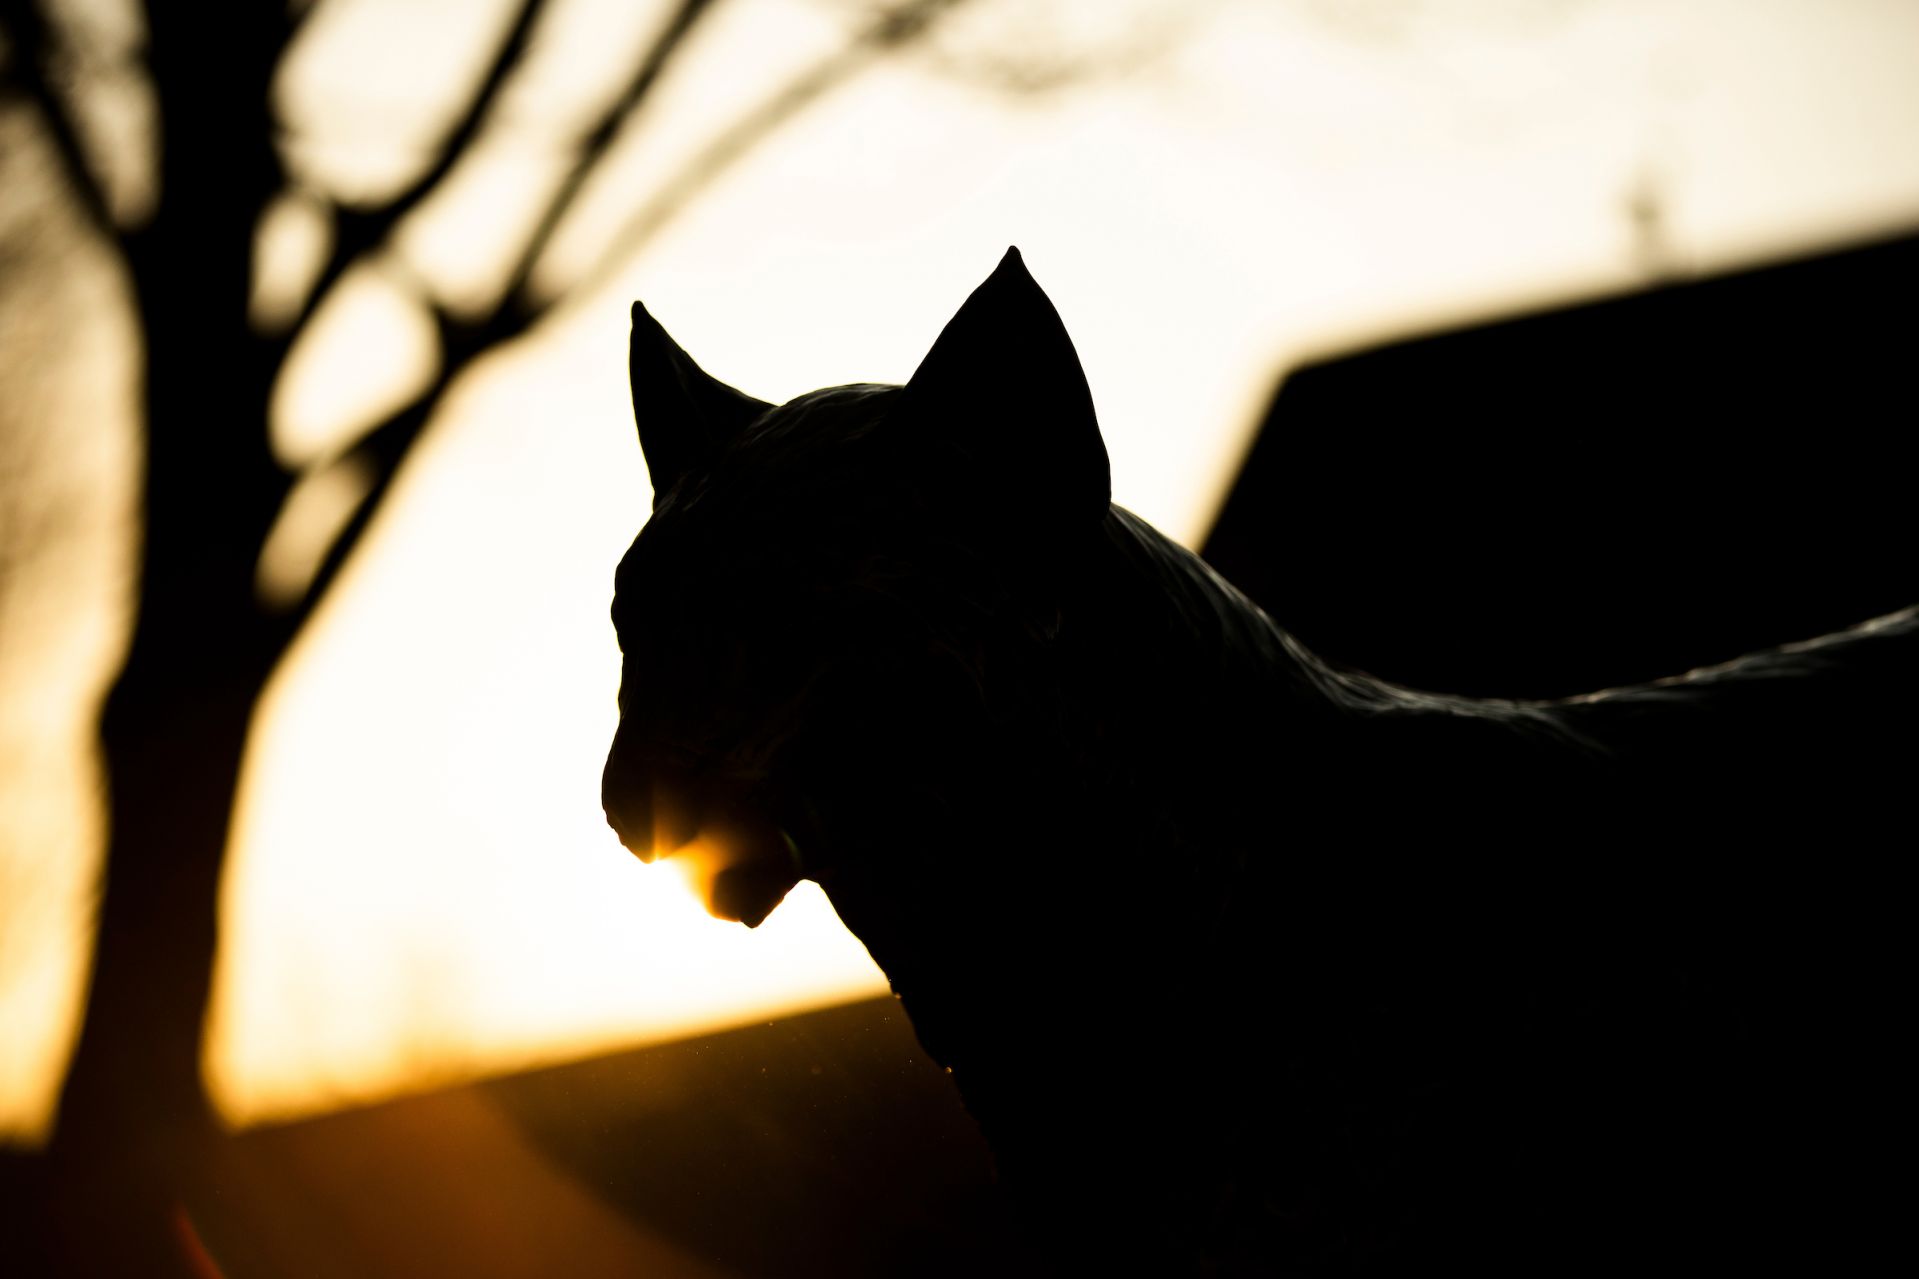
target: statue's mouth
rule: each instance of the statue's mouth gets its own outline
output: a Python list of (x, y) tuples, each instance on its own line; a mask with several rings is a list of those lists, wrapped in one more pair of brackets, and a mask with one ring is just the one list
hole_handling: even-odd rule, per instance
[(680, 864), (711, 915), (756, 928), (780, 903), (800, 878), (797, 853), (790, 841), (776, 830), (777, 847), (758, 844), (744, 845), (723, 832), (704, 832), (669, 856)]
[(644, 862), (670, 857), (682, 868), (712, 915), (757, 928), (802, 876), (795, 840), (756, 801), (754, 785), (741, 779), (699, 775), (667, 768), (649, 768), (641, 775), (616, 776), (610, 768), (604, 801), (607, 820), (625, 846)]

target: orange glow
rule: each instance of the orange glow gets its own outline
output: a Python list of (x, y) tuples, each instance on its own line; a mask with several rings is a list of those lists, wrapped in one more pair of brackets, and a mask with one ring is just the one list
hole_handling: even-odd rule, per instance
[(714, 908), (713, 884), (720, 872), (730, 865), (732, 860), (724, 851), (705, 841), (696, 841), (667, 855), (661, 863), (681, 878), (687, 891), (700, 902), (709, 915), (717, 919), (726, 918)]
[(745, 850), (727, 841), (721, 833), (704, 834), (668, 855), (668, 860), (685, 878), (689, 888), (713, 918), (744, 923), (755, 928), (782, 902), (797, 874), (797, 858), (791, 863), (769, 863), (766, 859), (749, 856)]

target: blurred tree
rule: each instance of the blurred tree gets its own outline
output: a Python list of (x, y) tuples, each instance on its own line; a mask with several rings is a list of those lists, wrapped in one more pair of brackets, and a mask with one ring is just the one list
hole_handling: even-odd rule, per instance
[[(561, 145), (557, 174), (505, 263), (504, 283), (485, 306), (450, 305), (403, 265), (402, 234), (511, 113), (500, 110), (559, 6), (524, 0), (501, 10), (495, 42), (418, 170), (377, 196), (330, 188), (303, 162), (274, 82), (305, 33), (340, 2), (183, 7), (148, 3), (140, 19), (99, 3), (0, 0), (0, 92), (32, 105), (92, 231), (118, 253), (143, 346), (141, 532), (134, 630), (99, 726), (110, 825), (89, 998), (43, 1169), (43, 1200), (63, 1265), (129, 1275), (192, 1269), (191, 1202), (211, 1192), (203, 1157), (213, 1124), (200, 1074), (200, 1041), (216, 943), (216, 900), (235, 789), (257, 698), (332, 588), (448, 389), (477, 358), (524, 333), (564, 298), (634, 250), (706, 183), (795, 111), (880, 56), (915, 42), (956, 0), (906, 0), (864, 7), (838, 52), (764, 91), (651, 195), (593, 268), (554, 282), (547, 248), (623, 131), (715, 2), (671, 0), (619, 85)], [(380, 263), (414, 295), (439, 340), (434, 372), (354, 439), (303, 465), (277, 455), (268, 431), (269, 405), (294, 350), (350, 272)], [(263, 308), (263, 223), (291, 209), (323, 215), (325, 245), (289, 304)], [(348, 496), (320, 550), (267, 580), (263, 559), (279, 527), (317, 487)]]

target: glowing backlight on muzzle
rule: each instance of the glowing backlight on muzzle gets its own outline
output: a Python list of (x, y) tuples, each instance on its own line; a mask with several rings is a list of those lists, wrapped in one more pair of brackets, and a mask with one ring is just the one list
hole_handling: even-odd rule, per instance
[(799, 879), (797, 862), (788, 843), (776, 850), (747, 847), (721, 829), (706, 830), (666, 855), (666, 860), (712, 916), (757, 927), (780, 902)]

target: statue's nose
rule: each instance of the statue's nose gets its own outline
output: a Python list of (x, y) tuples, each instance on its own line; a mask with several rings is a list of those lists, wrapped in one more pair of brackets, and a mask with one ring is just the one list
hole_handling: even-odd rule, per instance
[(639, 758), (617, 734), (603, 773), (602, 800), (606, 819), (625, 847), (647, 863), (690, 842), (697, 832), (699, 816), (690, 779), (671, 767)]

